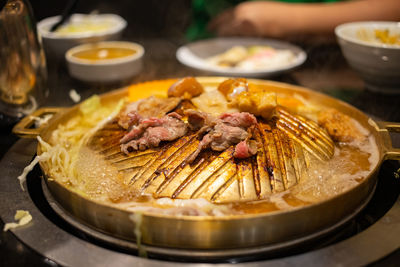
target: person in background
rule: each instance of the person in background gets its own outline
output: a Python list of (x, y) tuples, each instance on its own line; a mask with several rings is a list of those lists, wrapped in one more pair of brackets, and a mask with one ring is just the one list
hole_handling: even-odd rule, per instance
[(281, 38), (291, 38), (298, 36), (326, 35), (333, 34), (334, 28), (338, 25), (346, 22), (370, 20), (400, 21), (400, 0), (350, 0), (346, 1), (330, 0), (307, 0), (253, 1), (243, 2), (239, 0), (193, 0), (193, 21), (187, 32), (187, 39), (192, 40), (212, 37), (213, 33), (219, 36), (247, 36)]

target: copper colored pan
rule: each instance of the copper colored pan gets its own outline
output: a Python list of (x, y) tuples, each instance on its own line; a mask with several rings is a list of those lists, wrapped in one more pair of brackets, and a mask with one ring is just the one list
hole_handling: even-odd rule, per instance
[[(150, 214), (144, 213), (140, 227), (142, 235), (142, 243), (150, 247), (183, 248), (197, 250), (211, 250), (253, 247), (271, 245), (289, 241), (303, 237), (330, 227), (360, 208), (373, 192), (380, 165), (386, 159), (400, 159), (400, 149), (392, 147), (389, 132), (400, 132), (400, 123), (376, 122), (357, 109), (343, 102), (325, 95), (300, 87), (276, 82), (257, 80), (248, 81), (270, 89), (290, 93), (297, 93), (324, 106), (334, 108), (354, 118), (374, 135), (379, 149), (379, 162), (364, 180), (352, 189), (330, 199), (293, 210), (254, 214), (221, 217), (201, 216), (177, 216)], [(85, 198), (69, 190), (54, 180), (47, 180), (48, 187), (53, 197), (58, 201), (60, 205), (77, 219), (93, 228), (114, 236), (129, 240), (135, 240), (134, 233), (135, 225), (129, 218), (129, 212), (100, 204)], [(30, 117), (24, 118), (14, 129), (14, 133), (26, 137), (34, 137), (39, 135), (46, 141), (59, 124), (65, 122), (77, 113), (79, 105), (69, 108), (43, 108), (35, 112), (34, 116), (38, 116), (48, 113), (55, 113), (48, 125), (38, 129), (29, 128), (33, 123)], [(114, 102), (122, 97), (127, 96), (127, 90), (123, 89), (100, 96), (103, 102)], [(218, 77), (199, 77), (197, 81), (207, 86), (215, 86), (225, 79)]]

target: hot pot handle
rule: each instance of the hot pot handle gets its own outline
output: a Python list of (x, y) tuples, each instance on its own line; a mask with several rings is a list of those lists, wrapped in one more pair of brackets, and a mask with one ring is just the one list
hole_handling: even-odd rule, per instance
[(54, 118), (54, 115), (59, 113), (64, 110), (65, 110), (65, 108), (55, 107), (44, 107), (35, 111), (31, 114), (25, 117), (14, 126), (12, 132), (17, 135), (24, 138), (36, 138), (43, 130), (48, 124), (49, 123), (43, 123), (41, 124), (37, 127), (34, 125), (37, 120), (37, 118), (44, 118), (44, 116), (49, 115), (53, 115), (50, 119)]
[(391, 138), (389, 133), (391, 132), (395, 132), (400, 133), (400, 123), (392, 122), (377, 122), (379, 132), (382, 137), (383, 143), (385, 147), (384, 148), (384, 152), (385, 154), (384, 159), (396, 160), (400, 160), (400, 148), (393, 148)]

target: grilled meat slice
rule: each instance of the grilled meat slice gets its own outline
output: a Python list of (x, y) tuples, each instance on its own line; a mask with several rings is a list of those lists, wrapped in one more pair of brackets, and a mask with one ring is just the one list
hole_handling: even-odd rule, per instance
[(236, 145), (235, 150), (233, 156), (236, 158), (246, 158), (251, 157), (251, 156), (256, 154), (257, 152), (257, 144), (255, 140), (245, 140), (240, 142)]
[(191, 130), (196, 131), (202, 129), (200, 132), (205, 132), (211, 127), (215, 126), (218, 120), (217, 118), (213, 116), (209, 113), (199, 111), (190, 109), (190, 110), (185, 111), (185, 114), (188, 118), (189, 126)]
[(214, 128), (207, 134), (203, 138), (201, 142), (206, 148), (209, 144), (212, 150), (218, 151), (222, 151), (226, 149), (230, 146), (238, 143), (248, 137), (248, 134), (246, 130), (240, 127), (232, 126), (222, 122), (216, 124)]
[(174, 112), (168, 114), (161, 118), (152, 117), (145, 119), (139, 119), (138, 124), (131, 129), (120, 141), (121, 145), (121, 150), (126, 154), (135, 150), (144, 150), (150, 147), (157, 147), (161, 141), (171, 141), (176, 139), (185, 135), (187, 131), (187, 125), (181, 120), (181, 116)]
[[(200, 134), (207, 133), (203, 137), (194, 153), (189, 157), (188, 162), (193, 162), (201, 151), (209, 147), (215, 151), (222, 151), (233, 145), (235, 145), (247, 139), (252, 135), (246, 130), (257, 123), (256, 119), (253, 115), (244, 112), (240, 113), (231, 113), (223, 114), (218, 118), (213, 117), (209, 114), (192, 110), (187, 112), (188, 120), (191, 129), (199, 129)], [(236, 154), (240, 159), (254, 155), (257, 151), (255, 148), (257, 144), (249, 146), (248, 140), (240, 145)]]
[(135, 102), (133, 102), (128, 104), (128, 105), (123, 108), (118, 116), (118, 124), (127, 131), (132, 125), (136, 125), (141, 117), (137, 111), (138, 105), (141, 102), (139, 101)]
[(163, 98), (152, 96), (145, 99), (128, 104), (120, 113), (118, 123), (121, 127), (125, 129), (129, 129), (133, 126), (137, 124), (140, 118), (145, 118), (156, 117), (160, 118), (177, 107), (180, 103), (181, 99), (177, 97)]
[(227, 113), (223, 114), (219, 117), (223, 122), (232, 126), (244, 128), (247, 128), (257, 123), (257, 120), (254, 115), (251, 114), (247, 112), (238, 112), (236, 113)]

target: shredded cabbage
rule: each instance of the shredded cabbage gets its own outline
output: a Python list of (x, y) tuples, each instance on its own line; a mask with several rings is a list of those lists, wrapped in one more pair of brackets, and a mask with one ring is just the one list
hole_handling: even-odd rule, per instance
[(17, 177), (23, 191), (25, 190), (23, 185), (26, 181), (26, 177), (38, 162), (44, 162), (44, 167), (51, 166), (47, 171), (50, 176), (60, 182), (74, 185), (78, 184), (74, 166), (78, 151), (83, 143), (87, 141), (89, 137), (106, 123), (117, 115), (123, 106), (124, 100), (122, 100), (111, 108), (102, 105), (98, 96), (94, 95), (80, 104), (80, 113), (77, 117), (72, 118), (65, 124), (59, 125), (57, 129), (53, 131), (51, 138), (49, 143), (45, 142), (39, 135), (37, 138), (42, 150), (41, 154), (36, 156), (30, 164), (24, 168), (22, 174)]
[(24, 192), (24, 187), (23, 185), (26, 181), (26, 177), (28, 173), (32, 170), (37, 163), (42, 162), (50, 162), (54, 166), (58, 167), (52, 171), (63, 173), (68, 173), (69, 175), (71, 164), (71, 160), (69, 154), (65, 148), (58, 145), (54, 146), (50, 146), (49, 144), (42, 140), (42, 139), (39, 135), (37, 138), (44, 152), (40, 155), (37, 155), (34, 159), (29, 165), (25, 167), (21, 175), (16, 178), (19, 180), (21, 188)]
[(32, 217), (29, 211), (21, 210), (17, 210), (15, 215), (14, 218), (15, 221), (19, 221), (16, 223), (17, 222), (6, 223), (4, 226), (3, 231), (8, 231), (6, 230), (12, 229), (25, 225), (31, 221), (32, 219)]

